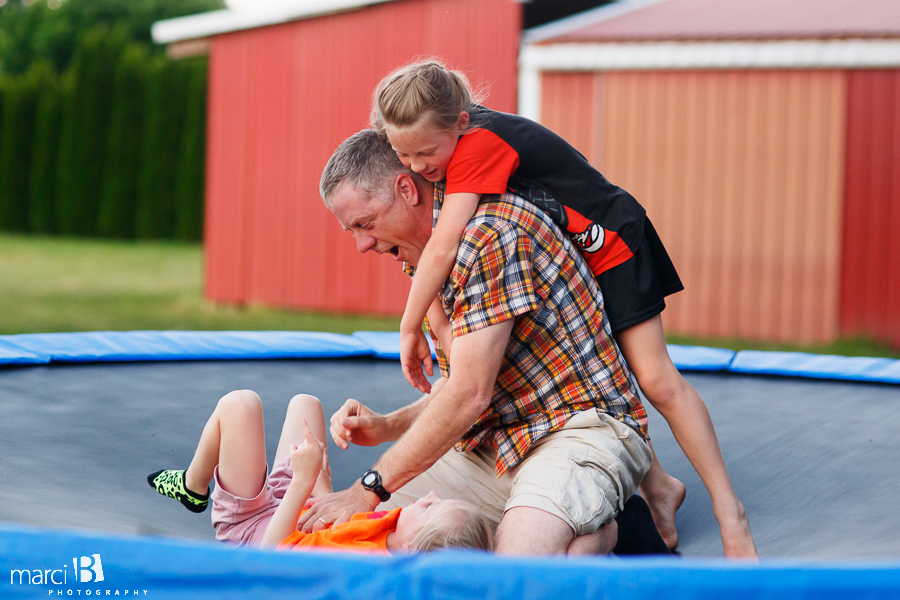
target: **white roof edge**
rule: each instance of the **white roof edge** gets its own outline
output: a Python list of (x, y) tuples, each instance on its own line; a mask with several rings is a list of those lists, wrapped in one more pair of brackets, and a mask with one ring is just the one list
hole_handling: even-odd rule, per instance
[(846, 68), (881, 68), (900, 67), (900, 40), (843, 39), (839, 40), (814, 40), (707, 42), (628, 42), (606, 43), (565, 43), (545, 45), (523, 45), (519, 60), (520, 71), (658, 70), (679, 69), (711, 69)]
[(523, 31), (522, 38), (523, 43), (535, 43), (570, 33), (594, 24), (610, 20), (661, 2), (666, 0), (620, 0), (561, 19)]
[(306, 0), (301, 6), (287, 7), (278, 7), (259, 11), (233, 10), (227, 9), (159, 21), (153, 24), (151, 28), (152, 39), (157, 43), (165, 44), (283, 23), (295, 20), (325, 15), (387, 2), (394, 0)]

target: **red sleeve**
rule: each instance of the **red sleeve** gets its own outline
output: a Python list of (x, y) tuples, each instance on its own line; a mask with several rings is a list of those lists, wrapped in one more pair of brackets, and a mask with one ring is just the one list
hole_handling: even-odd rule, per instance
[(494, 133), (483, 129), (476, 129), (461, 136), (447, 169), (446, 194), (459, 193), (500, 194), (505, 193), (508, 180), (518, 167), (519, 159), (517, 152), (506, 142)]

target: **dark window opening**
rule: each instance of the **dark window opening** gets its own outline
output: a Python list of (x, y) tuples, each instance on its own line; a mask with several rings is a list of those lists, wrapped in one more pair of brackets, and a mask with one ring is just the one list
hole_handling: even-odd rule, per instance
[(523, 4), (523, 25), (526, 29), (538, 26), (600, 6), (611, 3), (612, 0), (527, 0)]

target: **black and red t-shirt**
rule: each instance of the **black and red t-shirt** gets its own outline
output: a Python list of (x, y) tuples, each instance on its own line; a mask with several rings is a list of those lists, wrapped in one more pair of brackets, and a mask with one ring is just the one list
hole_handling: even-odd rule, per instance
[(570, 237), (580, 250), (595, 276), (630, 259), (641, 244), (646, 213), (643, 207), (626, 191), (612, 184), (563, 138), (539, 124), (526, 118), (479, 107), (470, 115), (474, 128), (461, 137), (447, 169), (446, 193), (502, 194), (511, 191), (532, 202), (550, 216)]

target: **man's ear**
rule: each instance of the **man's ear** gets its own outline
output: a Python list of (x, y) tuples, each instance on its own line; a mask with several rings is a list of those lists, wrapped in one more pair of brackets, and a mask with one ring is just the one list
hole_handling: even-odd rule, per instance
[(419, 197), (418, 190), (412, 177), (406, 173), (401, 173), (396, 177), (394, 189), (395, 199), (401, 199), (410, 206), (416, 206), (419, 202)]

